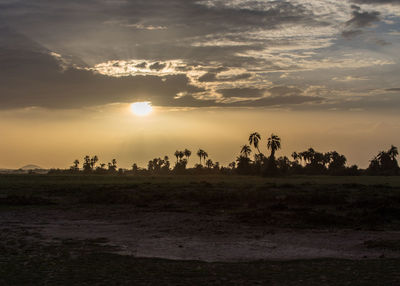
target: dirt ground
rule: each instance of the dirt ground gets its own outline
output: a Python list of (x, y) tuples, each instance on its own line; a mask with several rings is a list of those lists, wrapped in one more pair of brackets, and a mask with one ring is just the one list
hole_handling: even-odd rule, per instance
[(218, 215), (213, 215), (179, 212), (169, 212), (153, 210), (136, 210), (126, 206), (117, 206), (93, 206), (89, 208), (32, 208), (1, 210), (0, 215), (0, 231), (16, 229), (21, 229), (34, 233), (38, 233), (37, 239), (44, 243), (49, 242), (61, 242), (69, 239), (78, 240), (96, 240), (109, 247), (110, 251), (120, 254), (141, 257), (163, 258), (177, 260), (197, 260), (211, 262), (221, 262), (267, 260), (282, 260), (328, 258), (362, 259), (377, 258), (400, 258), (400, 252), (392, 249), (370, 247), (369, 241), (400, 241), (400, 231), (327, 230), (286, 229), (266, 226), (243, 224), (234, 221), (222, 213)]

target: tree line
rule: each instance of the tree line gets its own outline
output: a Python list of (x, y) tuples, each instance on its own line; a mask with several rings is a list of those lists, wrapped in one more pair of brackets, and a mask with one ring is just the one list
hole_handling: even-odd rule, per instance
[[(237, 158), (226, 166), (222, 166), (217, 162), (213, 162), (205, 150), (199, 149), (196, 153), (199, 160), (192, 169), (187, 167), (189, 160), (193, 153), (188, 149), (180, 150), (176, 150), (174, 154), (176, 161), (172, 164), (168, 156), (155, 158), (149, 161), (146, 168), (140, 168), (135, 162), (130, 169), (126, 169), (118, 168), (116, 158), (107, 163), (99, 163), (98, 156), (84, 156), (81, 167), (80, 162), (77, 158), (68, 170), (52, 169), (49, 173), (83, 173), (106, 174), (134, 174), (138, 175), (161, 174), (232, 174), (269, 176), (290, 175), (364, 175), (399, 175), (400, 171), (396, 157), (398, 156), (398, 148), (392, 145), (389, 150), (380, 152), (370, 160), (370, 163), (367, 169), (359, 169), (357, 165), (347, 166), (347, 159), (344, 155), (334, 151), (324, 153), (316, 151), (312, 148), (299, 152), (293, 152), (290, 158), (283, 156), (276, 158), (275, 153), (281, 149), (281, 139), (277, 134), (272, 134), (267, 138), (265, 143), (261, 145), (262, 137), (258, 132), (254, 132), (249, 135), (247, 142), (241, 148)], [(265, 150), (265, 154), (260, 150), (263, 146)]]

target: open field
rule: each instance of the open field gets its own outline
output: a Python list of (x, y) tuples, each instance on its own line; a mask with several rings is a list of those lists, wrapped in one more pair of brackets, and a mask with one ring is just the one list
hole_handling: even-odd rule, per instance
[(170, 176), (166, 177), (90, 176), (0, 175), (0, 284), (11, 285), (132, 285), (245, 285), (398, 285), (400, 280), (398, 272), (400, 265), (400, 177), (302, 177), (270, 178), (231, 176)]
[(4, 207), (17, 206), (35, 206), (70, 207), (80, 205), (129, 205), (133, 208), (139, 209), (175, 211), (212, 214), (224, 213), (242, 222), (266, 225), (274, 225), (298, 228), (350, 228), (380, 230), (399, 229), (400, 205), (400, 177), (304, 177), (270, 178), (231, 176), (163, 176), (157, 177), (101, 176), (82, 176), (8, 175), (0, 177), (0, 205)]

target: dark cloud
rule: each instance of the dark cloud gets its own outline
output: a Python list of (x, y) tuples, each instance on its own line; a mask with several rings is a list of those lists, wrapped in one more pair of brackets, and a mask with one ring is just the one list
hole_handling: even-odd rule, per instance
[(198, 78), (198, 81), (201, 82), (213, 82), (217, 81), (217, 73), (212, 72), (208, 72)]
[[(248, 2), (245, 7), (223, 5), (207, 6), (196, 0), (138, 0), (116, 1), (91, 0), (85, 1), (39, 0), (35, 1), (22, 0), (0, 3), (0, 16), (18, 29), (63, 54), (73, 54), (91, 65), (110, 60), (135, 58), (156, 61), (176, 59), (208, 63), (216, 61), (228, 66), (240, 66), (252, 59), (237, 56), (238, 53), (250, 50), (262, 50), (265, 46), (262, 40), (254, 39), (250, 42), (246, 32), (279, 29), (284, 25), (315, 26), (326, 26), (327, 22), (319, 21), (312, 11), (301, 5), (283, 1), (268, 1), (264, 3)], [(223, 46), (214, 45), (206, 46), (197, 46), (192, 44), (205, 39), (215, 39), (216, 43), (226, 40), (243, 42), (243, 45)], [(132, 28), (132, 25), (168, 28), (163, 30), (146, 30)]]
[(378, 45), (383, 46), (387, 46), (393, 44), (390, 42), (386, 41), (382, 39), (375, 39), (375, 40), (374, 42)]
[(213, 82), (217, 81), (217, 76), (220, 72), (228, 70), (226, 67), (219, 67), (217, 68), (209, 69), (206, 73), (199, 77), (198, 80), (200, 82)]
[(229, 77), (219, 78), (219, 81), (223, 82), (226, 81), (226, 82), (231, 81), (233, 82), (241, 80), (248, 79), (252, 77), (252, 74), (250, 73), (244, 73), (235, 75)]
[(353, 10), (352, 14), (353, 18), (346, 22), (346, 26), (351, 27), (358, 28), (362, 28), (368, 26), (372, 25), (371, 24), (380, 20), (379, 15), (380, 17), (380, 13), (376, 11), (368, 12), (362, 12), (358, 6), (352, 5)]
[[(311, 6), (288, 1), (209, 1), (187, 0), (123, 0), (119, 1), (101, 0), (34, 0), (0, 0), (0, 17), (12, 28), (6, 29), (0, 22), (0, 109), (35, 105), (56, 108), (85, 106), (139, 100), (151, 100), (155, 105), (175, 106), (268, 106), (312, 102), (316, 103), (324, 99), (317, 97), (308, 97), (299, 89), (292, 86), (321, 85), (321, 73), (307, 82), (294, 82), (290, 77), (290, 70), (299, 70), (299, 77), (302, 81), (301, 70), (315, 59), (320, 60), (327, 54), (328, 62), (320, 61), (322, 67), (329, 66), (330, 58), (334, 63), (336, 54), (340, 54), (341, 45), (359, 45), (356, 41), (334, 41), (336, 34), (328, 31), (326, 35), (312, 28), (331, 26), (335, 30), (339, 23), (313, 13)], [(115, 60), (132, 60), (138, 68), (151, 68), (151, 76), (139, 76), (111, 77), (93, 72), (94, 65)], [(345, 25), (344, 37), (353, 38), (384, 16), (375, 11), (367, 11), (354, 4), (351, 18)], [(168, 66), (164, 63), (179, 59), (183, 64), (175, 70), (180, 73), (206, 71), (194, 83), (185, 74), (156, 76), (157, 72)], [(199, 100), (200, 95), (212, 96), (212, 92), (200, 86), (216, 88), (225, 98), (248, 97), (248, 100), (232, 103), (222, 103), (217, 100)], [(356, 4), (396, 3), (400, 1), (352, 0)], [(368, 45), (386, 45), (385, 41), (376, 40), (376, 43), (363, 41), (363, 49), (369, 49)], [(234, 88), (234, 81), (246, 80), (247, 88)], [(277, 71), (288, 72), (288, 77), (284, 79), (272, 74)], [(245, 71), (241, 74), (228, 74), (236, 66)], [(300, 35), (285, 35), (286, 27), (291, 31), (300, 31)], [(123, 68), (122, 64), (115, 62), (115, 68)], [(271, 83), (282, 85), (269, 88)], [(55, 50), (60, 56), (49, 54)], [(187, 94), (177, 99), (176, 94)], [(306, 36), (301, 32), (307, 30)], [(346, 52), (351, 53), (351, 47)]]
[[(218, 106), (245, 106), (250, 107), (255, 106), (269, 106), (289, 104), (299, 104), (307, 102), (315, 102), (322, 99), (316, 97), (296, 96), (276, 96), (253, 100), (243, 101), (235, 103), (221, 103), (214, 100), (201, 100), (194, 98), (194, 94), (205, 91), (204, 89), (192, 85), (186, 75), (174, 75), (161, 77), (157, 76), (131, 76), (115, 78), (93, 73), (92, 71), (72, 68), (61, 70), (57, 59), (45, 52), (10, 51), (0, 48), (0, 65), (8, 69), (0, 69), (0, 109), (17, 108), (33, 106), (52, 108), (79, 108), (85, 106), (99, 105), (117, 102), (130, 102), (140, 100), (150, 100), (154, 105), (165, 106), (197, 107)], [(251, 97), (263, 95), (264, 89), (239, 88), (235, 89), (218, 90), (227, 97), (239, 96), (244, 97)], [(174, 99), (177, 93), (185, 93), (189, 95)], [(279, 89), (284, 90), (281, 86)]]
[(265, 89), (253, 88), (231, 88), (227, 89), (220, 89), (216, 91), (221, 94), (225, 97), (227, 98), (234, 97), (243, 97), (241, 98), (250, 97), (260, 97), (264, 95)]
[(33, 106), (38, 106), (52, 108), (77, 108), (85, 106), (91, 106), (119, 102), (130, 102), (140, 100), (148, 100), (152, 102), (156, 105), (171, 105), (176, 95), (181, 92), (190, 93), (195, 93), (203, 90), (190, 84), (188, 78), (184, 75), (174, 75), (162, 77), (154, 76), (132, 76), (115, 78), (93, 73), (93, 72), (85, 70), (69, 69), (65, 71), (53, 70), (49, 67), (45, 67), (42, 65), (36, 69), (38, 76), (29, 75), (29, 78), (14, 77), (6, 76), (0, 73), (0, 99), (2, 103), (0, 108), (13, 108)]
[(165, 65), (167, 64), (163, 63), (156, 62), (152, 64), (148, 67), (152, 70), (154, 70), (158, 71), (163, 69), (167, 66)]
[[(352, 15), (353, 17), (348, 21), (345, 24), (347, 28), (347, 29), (342, 32), (342, 36), (345, 38), (350, 39), (360, 35), (363, 33), (362, 28), (369, 26), (373, 23), (379, 21), (380, 21), (380, 13), (377, 11), (365, 12), (361, 11), (360, 7), (355, 5), (351, 5), (352, 10), (353, 8)], [(381, 43), (376, 43), (379, 44)]]
[(276, 86), (274, 87), (268, 89), (268, 90), (271, 94), (271, 96), (280, 96), (295, 95), (299, 95), (303, 93), (303, 91), (298, 88), (293, 87), (281, 86)]
[[(138, 100), (150, 100), (154, 105), (167, 106), (197, 107), (218, 106), (269, 106), (283, 104), (298, 104), (317, 100), (317, 98), (294, 96), (275, 96), (264, 99), (244, 101), (236, 103), (221, 103), (214, 100), (197, 100), (193, 95), (200, 92), (206, 92), (203, 88), (192, 85), (185, 74), (164, 76), (137, 76), (111, 77), (93, 72), (89, 70), (70, 67), (65, 70), (61, 67), (58, 56), (52, 56), (48, 50), (42, 48), (37, 44), (9, 29), (8, 31), (10, 38), (18, 39), (21, 49), (9, 49), (6, 41), (0, 41), (0, 64), (2, 68), (0, 72), (0, 109), (17, 108), (33, 106), (52, 108), (75, 108), (119, 102), (130, 102)], [(266, 89), (248, 88), (234, 88), (217, 90), (226, 97), (258, 97), (263, 95)], [(276, 87), (268, 90), (275, 95), (285, 95), (293, 93), (296, 89), (289, 87)], [(226, 69), (224, 68), (217, 68), (210, 71), (217, 73)], [(188, 95), (175, 99), (177, 93), (184, 93)], [(246, 77), (249, 75), (236, 75), (236, 77)]]
[(346, 30), (342, 32), (342, 36), (345, 38), (350, 39), (358, 36), (362, 34), (364, 32), (361, 30)]
[(354, 3), (363, 4), (391, 4), (400, 5), (400, 0), (350, 0)]
[[(307, 97), (299, 97), (285, 96), (284, 98), (272, 97), (265, 99), (253, 101), (243, 101), (239, 103), (222, 103), (215, 100), (204, 100), (196, 99), (193, 95), (207, 91), (202, 88), (192, 85), (185, 74), (161, 76), (152, 75), (142, 76), (109, 77), (86, 69), (70, 66), (66, 68), (61, 66), (62, 57), (49, 51), (26, 37), (5, 26), (0, 26), (1, 33), (5, 36), (0, 42), (0, 95), (1, 109), (37, 106), (51, 108), (75, 108), (119, 102), (130, 102), (138, 100), (150, 100), (154, 105), (167, 106), (188, 106), (195, 107), (218, 106), (267, 106), (286, 103), (291, 104), (297, 104), (309, 101)], [(218, 90), (226, 97), (258, 97), (263, 95), (265, 89), (249, 88), (231, 88)], [(289, 94), (293, 92), (294, 88), (276, 87), (269, 90), (273, 94)], [(251, 75), (245, 73), (226, 78), (224, 80), (247, 78)], [(228, 69), (223, 67), (208, 70), (208, 72), (217, 74)], [(152, 69), (160, 69), (165, 65), (158, 62), (152, 64)], [(176, 99), (178, 93), (188, 94)], [(14, 44), (10, 46), (10, 38)]]
[(396, 92), (400, 92), (400, 88), (390, 88), (386, 89), (386, 91)]
[[(57, 108), (72, 108), (105, 104), (116, 102), (129, 102), (137, 100), (150, 100), (155, 104), (162, 105), (169, 104), (179, 92), (193, 93), (205, 90), (191, 85), (186, 75), (154, 76), (133, 76), (116, 78), (94, 73), (88, 70), (70, 67), (65, 70), (61, 67), (57, 57), (50, 55), (48, 51), (21, 35), (3, 27), (3, 35), (7, 32), (10, 38), (18, 39), (21, 45), (21, 49), (10, 49), (5, 41), (0, 41), (0, 95), (1, 109), (34, 106)], [(27, 49), (30, 45), (33, 49)]]
[(147, 67), (147, 63), (146, 62), (142, 62), (142, 63), (136, 65), (135, 67), (142, 68), (146, 68)]

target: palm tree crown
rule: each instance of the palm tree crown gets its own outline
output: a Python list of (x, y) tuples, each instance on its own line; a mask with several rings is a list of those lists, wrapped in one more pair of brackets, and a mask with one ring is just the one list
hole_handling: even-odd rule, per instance
[(254, 145), (254, 147), (258, 150), (259, 154), (261, 153), (258, 147), (259, 146), (259, 142), (261, 139), (261, 137), (259, 133), (257, 132), (253, 132), (255, 133), (251, 133), (249, 137), (249, 142), (250, 146), (253, 145)]
[(207, 157), (208, 159), (208, 153), (204, 151), (203, 152), (202, 156), (204, 161), (206, 160)]
[(184, 155), (188, 160), (191, 155), (192, 153), (190, 150), (186, 149), (184, 151)]
[(271, 150), (271, 158), (274, 158), (275, 152), (277, 150), (281, 148), (281, 140), (277, 135), (273, 134), (270, 134), (272, 135), (268, 138), (267, 147), (267, 148)]
[(397, 147), (396, 147), (392, 145), (390, 149), (389, 149), (387, 153), (388, 153), (392, 160), (394, 160), (397, 155), (398, 157), (399, 152), (398, 154), (398, 150)]
[(248, 158), (251, 153), (251, 150), (250, 146), (246, 145), (243, 145), (241, 150), (241, 154), (247, 158)]
[(197, 156), (199, 157), (200, 161), (200, 166), (203, 158), (205, 162), (205, 160), (208, 156), (207, 152), (203, 151), (205, 150), (199, 149), (197, 152)]

